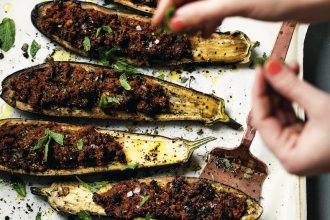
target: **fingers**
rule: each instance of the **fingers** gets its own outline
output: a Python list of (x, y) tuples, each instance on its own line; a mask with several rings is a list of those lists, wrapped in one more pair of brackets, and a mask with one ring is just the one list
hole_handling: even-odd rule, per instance
[(159, 1), (157, 8), (152, 19), (152, 26), (155, 27), (160, 26), (163, 21), (165, 17), (166, 10), (171, 7), (172, 7), (176, 8), (184, 3), (190, 2), (190, 0), (163, 0)]
[(297, 102), (301, 106), (303, 107), (308, 114), (317, 114), (320, 110), (329, 100), (329, 98), (327, 94), (315, 88), (309, 84), (301, 80), (297, 77), (295, 72), (299, 71), (297, 64), (292, 64), (288, 67), (273, 59), (270, 59), (266, 64), (264, 70), (264, 76), (273, 89), (281, 95), (286, 98), (293, 102)]

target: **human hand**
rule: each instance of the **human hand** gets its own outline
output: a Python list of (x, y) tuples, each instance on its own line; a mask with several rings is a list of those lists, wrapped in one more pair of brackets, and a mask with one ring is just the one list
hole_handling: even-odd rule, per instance
[[(299, 71), (299, 67), (297, 63), (293, 63), (287, 66), (280, 63), (272, 59), (266, 63), (265, 68), (258, 67), (254, 88), (252, 103), (253, 108), (252, 112), (253, 124), (260, 133), (262, 138), (268, 147), (282, 163), (288, 172), (299, 175), (317, 174), (330, 171), (330, 95), (315, 88), (306, 82), (300, 81), (296, 75)], [(295, 102), (304, 108), (306, 114), (308, 119), (305, 123), (296, 117), (292, 107), (291, 102)]]
[(166, 0), (160, 0), (160, 1), (152, 21), (153, 26), (159, 26), (164, 19), (165, 11), (170, 7), (174, 7), (177, 9), (168, 26), (174, 31), (194, 32), (201, 31), (204, 37), (209, 37), (220, 24), (225, 17), (240, 16), (263, 20), (272, 21), (293, 20), (310, 23), (330, 20), (330, 0), (299, 0), (295, 1), (285, 0), (249, 0), (245, 1), (237, 0)]

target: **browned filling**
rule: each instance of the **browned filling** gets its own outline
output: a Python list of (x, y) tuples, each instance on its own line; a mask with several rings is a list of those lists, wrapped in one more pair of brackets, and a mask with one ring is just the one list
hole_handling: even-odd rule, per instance
[(154, 8), (158, 7), (157, 6), (158, 0), (132, 0), (133, 3), (138, 4), (144, 5)]
[[(65, 132), (57, 123), (50, 123), (46, 125), (14, 125), (6, 123), (0, 126), (0, 164), (12, 169), (23, 169), (27, 171), (44, 171), (48, 169), (72, 169), (80, 166), (87, 167), (104, 165), (115, 161), (119, 162), (126, 163), (126, 158), (121, 145), (111, 135), (98, 133), (94, 127), (86, 127), (74, 132), (65, 130)], [(50, 142), (46, 161), (44, 160), (45, 156), (45, 147), (43, 146), (39, 149), (34, 149), (37, 143), (45, 136), (45, 132), (47, 128), (54, 132), (64, 135), (62, 146), (52, 139)]]
[(210, 183), (202, 179), (193, 183), (188, 183), (184, 178), (180, 177), (170, 182), (164, 187), (161, 186), (154, 180), (149, 183), (142, 183), (137, 180), (133, 180), (117, 183), (109, 190), (102, 194), (93, 193), (93, 201), (105, 208), (106, 213), (110, 216), (121, 219), (132, 219), (138, 217), (144, 217), (149, 213), (152, 218), (159, 219), (214, 219), (227, 220), (240, 219), (244, 214), (246, 210), (246, 206), (245, 199), (228, 193), (223, 192), (219, 193)]
[[(131, 90), (126, 90), (121, 84), (119, 80), (120, 74), (110, 69), (98, 68), (91, 68), (89, 71), (78, 65), (73, 66), (62, 62), (51, 62), (44, 68), (31, 69), (23, 72), (12, 79), (10, 87), (15, 93), (15, 99), (22, 102), (30, 105), (36, 109), (48, 109), (52, 107), (74, 107), (88, 110), (99, 106), (110, 115), (112, 111), (139, 112), (150, 114), (154, 114), (162, 112), (167, 112), (169, 108), (169, 99), (161, 86), (147, 82), (139, 75), (131, 75), (127, 74), (127, 81), (131, 87)], [(100, 106), (101, 98), (108, 100), (105, 105)]]
[[(170, 60), (191, 57), (190, 42), (187, 36), (163, 33), (155, 33), (157, 29), (152, 29), (150, 22), (144, 22), (116, 15), (107, 15), (92, 9), (82, 9), (80, 3), (68, 2), (54, 2), (52, 7), (48, 8), (45, 16), (38, 19), (37, 26), (48, 35), (55, 35), (61, 39), (69, 42), (75, 48), (86, 51), (83, 43), (86, 37), (90, 40), (91, 47), (89, 51), (92, 57), (100, 58), (100, 51), (109, 50), (113, 48), (116, 49), (115, 54), (140, 61), (140, 65), (157, 60)], [(105, 26), (111, 28), (112, 32), (110, 33), (105, 29), (100, 30), (98, 35), (97, 29)]]

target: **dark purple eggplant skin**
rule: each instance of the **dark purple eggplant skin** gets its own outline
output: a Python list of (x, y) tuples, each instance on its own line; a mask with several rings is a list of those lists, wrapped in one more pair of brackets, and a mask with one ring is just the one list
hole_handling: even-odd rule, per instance
[[(47, 63), (43, 63), (35, 66), (26, 68), (18, 71), (6, 77), (2, 82), (2, 91), (0, 95), (0, 96), (6, 103), (12, 107), (20, 110), (25, 112), (37, 114), (43, 114), (42, 110), (41, 109), (39, 110), (35, 108), (31, 110), (21, 109), (16, 105), (16, 101), (10, 98), (9, 93), (11, 89), (10, 82), (13, 78), (25, 71), (29, 70), (45, 68), (48, 64)], [(181, 90), (188, 90), (194, 93), (202, 95), (203, 95), (204, 97), (220, 99), (219, 98), (212, 95), (206, 94), (192, 89), (188, 89), (182, 86), (171, 83), (151, 76), (143, 75), (144, 78), (158, 81), (161, 84), (168, 84)], [(87, 65), (91, 67), (95, 68), (112, 69), (107, 67), (95, 64), (94, 64), (79, 62), (61, 61), (61, 63), (66, 63), (74, 65)], [(230, 121), (226, 122), (225, 124), (230, 127), (236, 130), (242, 129), (242, 125), (230, 118)], [(67, 118), (68, 117), (77, 117), (77, 116), (57, 115), (52, 115), (54, 114), (48, 116), (51, 116)], [(88, 118), (89, 117), (83, 116), (79, 116), (80, 117)], [(93, 118), (91, 115), (89, 118)], [(140, 75), (142, 74), (136, 73)], [(140, 121), (142, 120), (138, 120), (136, 121)], [(133, 120), (135, 119), (130, 119)], [(214, 124), (209, 124), (212, 125)]]

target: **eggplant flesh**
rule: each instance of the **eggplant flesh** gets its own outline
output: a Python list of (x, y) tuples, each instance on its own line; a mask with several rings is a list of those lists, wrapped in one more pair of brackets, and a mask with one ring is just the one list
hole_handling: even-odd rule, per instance
[[(107, 214), (105, 208), (93, 201), (93, 193), (78, 182), (57, 182), (48, 187), (31, 187), (31, 191), (33, 194), (41, 196), (47, 199), (50, 205), (56, 210), (66, 213), (75, 215), (82, 211), (85, 211), (93, 215), (106, 216)], [(243, 215), (238, 219), (249, 220), (258, 219), (262, 213), (262, 207), (257, 202), (240, 191), (220, 183), (207, 180), (203, 180), (198, 178), (187, 178), (182, 178), (189, 184), (194, 184), (201, 180), (211, 185), (217, 194), (228, 194), (243, 200), (246, 208)], [(156, 181), (161, 188), (169, 185), (174, 179), (173, 177), (160, 177), (156, 178), (137, 179), (138, 183), (144, 183), (149, 184), (153, 181)], [(104, 186), (95, 193), (99, 194), (103, 194), (112, 189), (115, 184), (120, 185), (121, 181), (117, 183), (111, 183)], [(143, 215), (134, 219), (144, 219)], [(152, 211), (147, 209), (145, 212)]]
[[(27, 72), (34, 75), (33, 71), (46, 69), (50, 67), (50, 62), (25, 69), (19, 71), (7, 77), (2, 83), (2, 92), (1, 97), (11, 106), (20, 110), (28, 112), (42, 114), (51, 116), (68, 117), (96, 118), (103, 119), (129, 120), (138, 121), (196, 121), (203, 122), (205, 125), (210, 126), (219, 122), (227, 125), (235, 129), (240, 129), (241, 125), (229, 117), (225, 112), (225, 105), (224, 100), (215, 96), (206, 94), (149, 76), (138, 74), (129, 74), (132, 76), (137, 75), (144, 81), (157, 85), (163, 89), (169, 100), (169, 108), (166, 112), (162, 112), (151, 115), (139, 112), (129, 112), (113, 110), (110, 114), (98, 105), (90, 109), (86, 109), (75, 107), (66, 107), (55, 105), (48, 106), (47, 108), (36, 108), (27, 103), (18, 100), (16, 92), (12, 85), (15, 78)], [(76, 66), (81, 67), (87, 71), (103, 70), (107, 70), (107, 68), (101, 66), (85, 63), (63, 62), (54, 62), (68, 64), (73, 68)]]
[[(131, 64), (140, 66), (144, 65), (151, 66), (179, 65), (192, 63), (199, 64), (222, 64), (245, 63), (249, 62), (252, 51), (255, 45), (244, 33), (238, 31), (234, 32), (218, 33), (213, 33), (209, 39), (203, 39), (200, 34), (189, 36), (184, 35), (172, 38), (171, 42), (180, 41), (177, 39), (188, 38), (183, 41), (189, 43), (189, 48), (182, 49), (184, 55), (178, 57), (178, 44), (174, 44), (169, 51), (170, 56), (165, 59), (163, 51), (161, 55), (155, 52), (155, 55), (150, 54), (143, 61), (144, 54), (138, 52), (131, 54), (125, 51), (127, 47), (130, 50), (141, 46), (135, 45), (136, 40), (132, 38), (131, 42), (123, 41), (118, 47), (117, 53), (113, 54), (111, 59), (116, 59), (120, 58)], [(48, 33), (39, 23), (44, 21), (47, 14), (47, 10), (61, 3), (55, 2), (47, 2), (36, 5), (32, 12), (32, 21), (38, 30), (51, 39), (65, 48), (82, 56), (92, 58), (100, 58), (96, 52), (86, 50), (82, 46), (79, 48), (73, 44), (80, 41), (80, 46), (85, 39), (83, 35), (78, 39), (70, 41), (59, 34), (66, 31), (65, 26), (60, 25), (59, 30), (53, 33)], [(146, 17), (132, 14), (127, 14), (112, 10), (96, 4), (84, 2), (78, 2), (79, 6), (84, 10), (96, 11), (109, 17), (112, 15), (118, 16), (118, 19), (127, 19), (133, 23), (139, 22), (142, 27), (142, 23), (146, 28), (151, 28), (151, 19)], [(139, 36), (138, 39), (148, 37), (154, 41), (148, 45), (162, 44), (158, 39), (154, 38), (156, 30), (150, 29), (143, 36)], [(121, 33), (122, 27), (117, 30), (113, 29), (112, 35), (116, 36), (117, 32), (120, 33), (120, 37), (124, 38), (128, 38), (132, 35), (139, 33), (140, 30), (130, 32), (130, 36), (125, 36), (125, 33)], [(162, 41), (166, 42), (169, 37), (178, 36), (173, 34), (162, 33)], [(88, 35), (84, 35), (92, 39), (98, 27), (93, 27), (93, 31)], [(168, 51), (170, 47), (169, 43), (164, 43), (163, 47), (164, 51)], [(96, 43), (92, 43), (92, 47), (96, 47), (100, 46), (97, 40)], [(102, 46), (109, 50), (112, 48), (109, 46)], [(60, 4), (73, 4), (68, 1)], [(149, 44), (143, 41), (142, 44)], [(93, 17), (89, 20), (95, 20)], [(89, 26), (84, 24), (80, 26)], [(122, 44), (126, 45), (124, 49)], [(73, 30), (77, 31), (78, 27)]]
[[(131, 133), (127, 132), (102, 129), (97, 128), (96, 131), (100, 133), (104, 133), (113, 136), (118, 143), (123, 147), (123, 151), (125, 155), (127, 163), (114, 162), (101, 166), (90, 166), (92, 167), (83, 166), (73, 169), (48, 169), (44, 171), (28, 171), (21, 169), (12, 169), (4, 165), (5, 164), (0, 165), (0, 170), (2, 171), (19, 174), (24, 174), (36, 176), (63, 176), (105, 172), (118, 172), (127, 169), (152, 168), (162, 167), (172, 165), (179, 164), (187, 162), (196, 148), (209, 142), (217, 138), (212, 137), (208, 137), (194, 141), (190, 141), (178, 138), (171, 139), (166, 137), (153, 135)], [(36, 126), (45, 125), (52, 122), (36, 120), (14, 119), (4, 119), (0, 121), (0, 127), (5, 124), (10, 125), (32, 125)], [(65, 131), (78, 131), (85, 127), (70, 124), (60, 123), (56, 123)], [(133, 168), (128, 168), (129, 166), (133, 166)]]
[(124, 6), (128, 8), (133, 9), (140, 12), (147, 14), (154, 14), (156, 10), (156, 6), (158, 2), (159, 1), (156, 1), (152, 0), (147, 3), (142, 1), (138, 2), (137, 2), (133, 0), (112, 0), (113, 2)]

